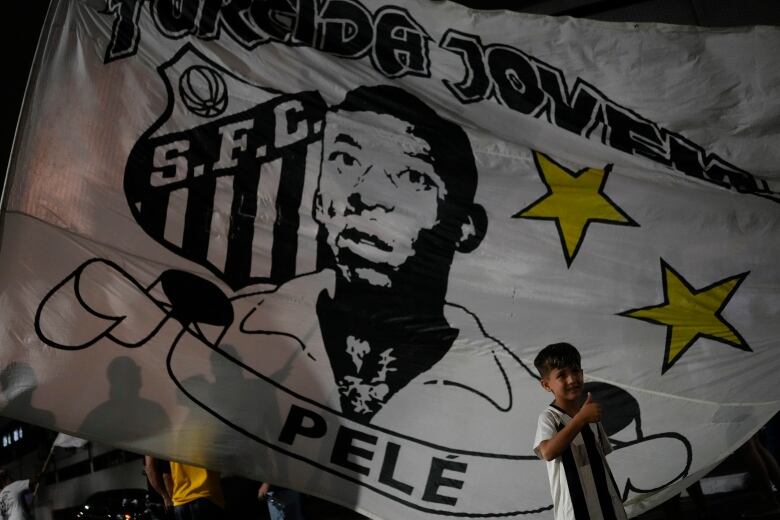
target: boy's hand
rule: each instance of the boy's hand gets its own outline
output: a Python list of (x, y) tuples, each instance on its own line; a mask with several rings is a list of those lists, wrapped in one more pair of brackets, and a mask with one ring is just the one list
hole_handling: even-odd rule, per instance
[(593, 401), (591, 393), (589, 392), (584, 403), (579, 410), (567, 424), (551, 438), (543, 441), (538, 446), (538, 452), (544, 460), (550, 461), (561, 455), (570, 445), (577, 434), (589, 423), (597, 422), (600, 420), (602, 411), (601, 405)]
[(597, 422), (601, 419), (602, 409), (601, 405), (592, 401), (592, 394), (589, 392), (585, 401), (576, 415), (581, 416), (582, 420), (588, 423), (592, 423)]

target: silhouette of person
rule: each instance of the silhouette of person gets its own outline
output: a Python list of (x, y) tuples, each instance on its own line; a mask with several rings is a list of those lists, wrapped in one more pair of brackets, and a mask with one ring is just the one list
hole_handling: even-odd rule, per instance
[(34, 371), (30, 365), (20, 362), (12, 362), (0, 374), (0, 389), (8, 402), (3, 409), (3, 415), (20, 419), (25, 421), (51, 430), (55, 429), (55, 417), (52, 412), (34, 407), (32, 403), (32, 396), (38, 384)]
[[(264, 448), (251, 441), (220, 428), (221, 424), (211, 417), (207, 410), (220, 410), (222, 417), (234, 423), (240, 423), (247, 430), (264, 438), (268, 436), (267, 432), (276, 432), (280, 430), (283, 418), (279, 409), (273, 388), (254, 377), (246, 377), (239, 365), (242, 361), (234, 346), (222, 343), (219, 352), (211, 351), (209, 377), (202, 373), (180, 381), (184, 392), (179, 392), (180, 403), (191, 408), (190, 413), (183, 422), (183, 430), (178, 437), (201, 444), (206, 437), (208, 444), (237, 446), (237, 443), (247, 443), (246, 450), (251, 450), (255, 455), (257, 464), (265, 471), (272, 471), (277, 478), (287, 479), (287, 468), (277, 459), (269, 458)], [(243, 458), (244, 449), (233, 452), (237, 458), (235, 466), (246, 470), (246, 462)], [(277, 380), (284, 381), (289, 370), (289, 364), (273, 377)], [(251, 413), (247, 412), (248, 395), (257, 406), (251, 406)], [(194, 433), (190, 427), (191, 423), (202, 425)], [(192, 400), (199, 406), (193, 408)], [(206, 423), (215, 427), (203, 427)], [(203, 415), (209, 416), (204, 423)]]
[[(170, 428), (170, 421), (164, 409), (156, 402), (140, 397), (140, 391), (142, 384), (140, 367), (130, 358), (123, 355), (112, 360), (107, 367), (107, 376), (110, 386), (108, 400), (100, 404), (87, 415), (78, 430), (86, 436), (100, 438), (108, 431), (114, 432), (112, 438), (118, 442), (136, 441), (166, 430)], [(117, 424), (121, 424), (122, 428), (117, 428)]]

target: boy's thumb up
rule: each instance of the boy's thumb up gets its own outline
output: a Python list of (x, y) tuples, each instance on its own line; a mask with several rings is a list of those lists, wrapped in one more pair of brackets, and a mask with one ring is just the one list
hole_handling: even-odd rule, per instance
[(591, 403), (592, 401), (592, 396), (591, 392), (588, 392), (586, 399), (584, 403), (586, 405)]

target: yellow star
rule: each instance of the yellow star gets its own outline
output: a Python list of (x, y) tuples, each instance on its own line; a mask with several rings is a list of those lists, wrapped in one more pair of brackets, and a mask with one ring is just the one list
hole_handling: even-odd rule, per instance
[(604, 169), (586, 168), (574, 172), (556, 163), (548, 157), (538, 152), (534, 152), (534, 158), (539, 175), (548, 190), (546, 194), (512, 217), (555, 221), (562, 244), (567, 266), (571, 265), (580, 248), (589, 225), (593, 222), (633, 226), (639, 226), (602, 191), (613, 165), (607, 165)]
[(647, 322), (667, 326), (665, 354), (662, 370), (663, 374), (675, 364), (686, 351), (700, 338), (708, 338), (731, 346), (744, 351), (752, 351), (741, 336), (722, 316), (722, 312), (735, 291), (749, 273), (747, 272), (721, 280), (701, 289), (695, 289), (662, 259), (661, 263), (663, 272), (664, 300), (662, 304), (622, 312), (618, 315), (636, 318)]

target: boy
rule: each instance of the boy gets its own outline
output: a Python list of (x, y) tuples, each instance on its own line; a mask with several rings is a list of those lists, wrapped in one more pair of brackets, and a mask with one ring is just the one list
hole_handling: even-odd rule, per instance
[(590, 393), (582, 400), (583, 380), (580, 353), (569, 343), (558, 343), (547, 346), (536, 356), (534, 363), (541, 376), (541, 384), (544, 389), (553, 393), (555, 399), (540, 416), (534, 446), (535, 454), (546, 462), (553, 500), (555, 520), (626, 520), (626, 514), (615, 483), (604, 456), (613, 450), (599, 421), (601, 416), (601, 406), (593, 401)]

